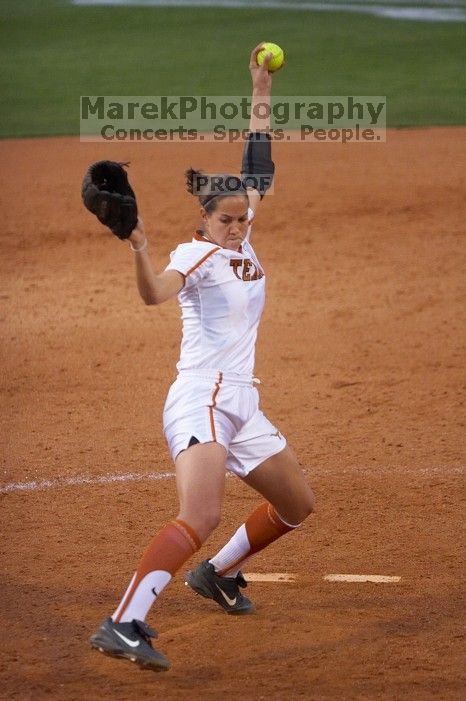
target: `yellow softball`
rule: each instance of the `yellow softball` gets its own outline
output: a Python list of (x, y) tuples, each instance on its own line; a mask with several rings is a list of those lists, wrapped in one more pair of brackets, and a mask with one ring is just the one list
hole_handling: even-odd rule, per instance
[(278, 70), (283, 65), (284, 59), (284, 53), (281, 47), (276, 44), (268, 42), (262, 44), (262, 48), (257, 55), (257, 63), (259, 66), (263, 64), (265, 57), (268, 53), (272, 53), (273, 57), (270, 62), (268, 66), (269, 72), (274, 72)]

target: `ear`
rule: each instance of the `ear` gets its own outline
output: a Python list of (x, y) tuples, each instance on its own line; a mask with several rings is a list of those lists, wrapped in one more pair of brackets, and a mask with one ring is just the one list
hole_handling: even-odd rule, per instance
[(201, 207), (200, 210), (201, 217), (206, 224), (208, 219), (208, 214), (204, 207)]

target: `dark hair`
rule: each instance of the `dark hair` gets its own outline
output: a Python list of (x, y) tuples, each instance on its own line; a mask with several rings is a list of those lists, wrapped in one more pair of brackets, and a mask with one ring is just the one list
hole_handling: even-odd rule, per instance
[(198, 198), (199, 202), (209, 213), (215, 211), (220, 200), (225, 197), (234, 196), (242, 196), (247, 197), (247, 191), (241, 177), (230, 174), (218, 174), (212, 175), (199, 170), (190, 168), (185, 171), (186, 181), (186, 187), (189, 193)]

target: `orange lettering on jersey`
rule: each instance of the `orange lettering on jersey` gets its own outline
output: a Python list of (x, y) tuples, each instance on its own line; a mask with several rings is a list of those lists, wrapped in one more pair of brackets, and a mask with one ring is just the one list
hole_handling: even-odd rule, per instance
[(264, 274), (261, 269), (256, 266), (251, 260), (250, 262), (253, 269), (254, 267), (254, 273), (250, 276), (250, 280), (253, 281), (261, 279), (264, 275)]
[(243, 268), (242, 277), (243, 281), (250, 281), (251, 277), (250, 270), (252, 263), (249, 259), (245, 259), (243, 264)]
[[(233, 269), (235, 275), (239, 280), (248, 281), (255, 281), (260, 279), (265, 275), (260, 268), (258, 268), (252, 260), (248, 259), (230, 259), (230, 265)], [(242, 268), (241, 275), (239, 275), (241, 266)]]
[(230, 266), (234, 268), (233, 269), (235, 275), (238, 279), (242, 279), (238, 273), (238, 268), (241, 267), (242, 263), (242, 259), (230, 259)]

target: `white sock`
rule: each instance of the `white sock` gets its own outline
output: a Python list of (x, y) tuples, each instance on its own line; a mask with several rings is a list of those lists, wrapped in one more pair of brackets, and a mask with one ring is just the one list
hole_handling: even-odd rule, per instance
[[(157, 570), (149, 573), (142, 579), (133, 594), (130, 602), (120, 619), (118, 623), (129, 622), (134, 619), (144, 621), (149, 610), (161, 592), (171, 580), (172, 576), (169, 572), (162, 570)], [(116, 618), (123, 605), (136, 577), (135, 573), (120, 604), (111, 617), (113, 621)]]
[(223, 548), (213, 557), (209, 561), (214, 567), (217, 572), (222, 572), (222, 576), (236, 577), (241, 567), (236, 567), (234, 563), (239, 563), (243, 565), (246, 558), (251, 549), (251, 546), (247, 534), (245, 524), (242, 524), (236, 532)]

